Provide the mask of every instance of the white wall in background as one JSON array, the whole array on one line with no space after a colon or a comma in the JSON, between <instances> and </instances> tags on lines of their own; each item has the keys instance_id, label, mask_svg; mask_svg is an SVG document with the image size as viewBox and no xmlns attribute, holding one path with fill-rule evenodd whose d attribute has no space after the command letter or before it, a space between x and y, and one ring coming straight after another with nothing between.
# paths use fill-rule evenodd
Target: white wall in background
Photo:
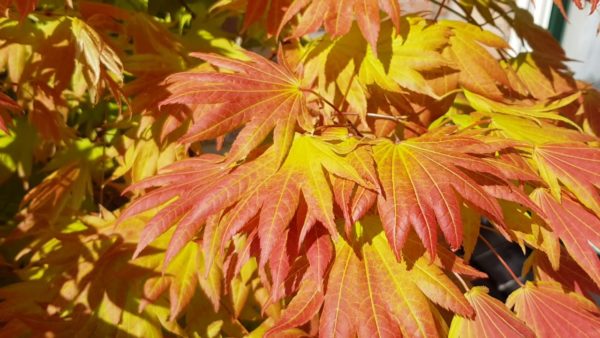
<instances>
[{"instance_id":1,"label":"white wall in background","mask_svg":"<svg viewBox=\"0 0 600 338\"><path fill-rule=\"evenodd\" d=\"M586 9L580 10L574 5L570 6L568 12L569 22L566 23L561 44L565 50L568 57L577 61L568 62L568 66L575 72L575 78L594 83L596 87L600 87L600 35L597 34L597 30L600 24L600 11L596 11L593 15L589 15L589 3Z\"/></svg>"}]
</instances>

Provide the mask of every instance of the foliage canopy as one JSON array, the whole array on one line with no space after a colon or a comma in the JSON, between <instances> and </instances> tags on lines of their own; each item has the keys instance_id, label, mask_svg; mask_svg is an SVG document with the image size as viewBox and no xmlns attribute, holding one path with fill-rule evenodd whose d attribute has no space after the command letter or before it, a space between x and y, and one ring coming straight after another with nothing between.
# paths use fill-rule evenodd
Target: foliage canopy
<instances>
[{"instance_id":1,"label":"foliage canopy","mask_svg":"<svg viewBox=\"0 0 600 338\"><path fill-rule=\"evenodd\" d=\"M121 0L99 1L43 0L0 0L0 75L0 190L2 233L0 336L119 337L145 336L356 337L518 337L597 336L600 331L600 312L592 297L600 293L600 261L595 250L600 246L600 91L571 76L562 47L512 0L425 1L425 11L412 12L394 0ZM489 276L469 263L484 229L519 245L528 256L522 271L516 274L497 256L515 278L516 288L503 303L477 282ZM517 55L499 34L508 26L531 48ZM595 0L589 6L593 13L600 1Z\"/></svg>"}]
</instances>

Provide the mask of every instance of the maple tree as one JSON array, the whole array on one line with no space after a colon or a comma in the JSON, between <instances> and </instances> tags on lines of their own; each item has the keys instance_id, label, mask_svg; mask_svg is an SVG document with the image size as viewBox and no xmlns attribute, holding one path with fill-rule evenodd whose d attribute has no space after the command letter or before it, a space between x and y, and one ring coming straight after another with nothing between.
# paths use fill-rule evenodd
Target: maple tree
<instances>
[{"instance_id":1,"label":"maple tree","mask_svg":"<svg viewBox=\"0 0 600 338\"><path fill-rule=\"evenodd\" d=\"M600 294L600 118L600 92L589 84L575 79L563 62L569 60L558 43L512 0L423 1L425 11L409 12L396 0L244 0L146 1L0 0L0 201L1 235L0 336L117 337L175 336L206 337L441 337L595 337L600 331L600 311L593 298ZM471 261L478 243L486 245L515 285L506 299L497 299L482 282L491 278ZM484 234L489 232L520 247L527 257L521 272L512 270ZM531 49L517 54L497 32L511 28ZM594 0L587 6L594 14L600 1ZM554 3L564 12L562 0Z\"/></svg>"}]
</instances>

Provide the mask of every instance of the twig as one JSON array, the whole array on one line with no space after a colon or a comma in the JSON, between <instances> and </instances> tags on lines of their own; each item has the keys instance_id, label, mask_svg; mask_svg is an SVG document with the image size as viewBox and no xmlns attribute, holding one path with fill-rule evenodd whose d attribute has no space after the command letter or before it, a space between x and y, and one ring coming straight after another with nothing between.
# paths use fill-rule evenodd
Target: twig
<instances>
[{"instance_id":1,"label":"twig","mask_svg":"<svg viewBox=\"0 0 600 338\"><path fill-rule=\"evenodd\" d=\"M367 113L367 117L378 119L383 119L393 121L399 123L403 123L406 119L406 117L400 116L394 116L381 114L373 113Z\"/></svg>"},{"instance_id":2,"label":"twig","mask_svg":"<svg viewBox=\"0 0 600 338\"><path fill-rule=\"evenodd\" d=\"M362 137L363 135L362 134L352 122L345 118L345 113L343 112L330 101L317 92L312 89L306 88L301 88L302 91L308 92L313 94L317 96L321 101L329 106L344 120L345 120L347 125L352 131L357 136Z\"/></svg>"},{"instance_id":3,"label":"twig","mask_svg":"<svg viewBox=\"0 0 600 338\"><path fill-rule=\"evenodd\" d=\"M434 18L434 21L437 21L441 13L443 8L444 8L446 0L442 0L441 4L439 6L436 14Z\"/></svg>"},{"instance_id":4,"label":"twig","mask_svg":"<svg viewBox=\"0 0 600 338\"><path fill-rule=\"evenodd\" d=\"M465 291L466 292L470 290L470 289L464 280L457 272L452 272L459 281L463 287Z\"/></svg>"},{"instance_id":5,"label":"twig","mask_svg":"<svg viewBox=\"0 0 600 338\"><path fill-rule=\"evenodd\" d=\"M481 25L474 20L470 15L468 16L444 4L445 0L441 2L434 0L429 0L433 3L441 7L458 16L466 21L476 25L481 27Z\"/></svg>"},{"instance_id":6,"label":"twig","mask_svg":"<svg viewBox=\"0 0 600 338\"><path fill-rule=\"evenodd\" d=\"M406 120L406 117L393 116L374 113L367 113L367 117L378 119L382 119L392 121L402 125L406 128L410 130L419 135L421 135L426 132L426 129L421 127L416 124ZM421 128L421 130L418 129ZM419 128L414 128L417 127Z\"/></svg>"},{"instance_id":7,"label":"twig","mask_svg":"<svg viewBox=\"0 0 600 338\"><path fill-rule=\"evenodd\" d=\"M519 286L523 287L524 285L522 281L515 274L505 261L498 253L491 244L483 236L479 235L479 237L482 241L490 250L496 257L511 276Z\"/></svg>"}]
</instances>

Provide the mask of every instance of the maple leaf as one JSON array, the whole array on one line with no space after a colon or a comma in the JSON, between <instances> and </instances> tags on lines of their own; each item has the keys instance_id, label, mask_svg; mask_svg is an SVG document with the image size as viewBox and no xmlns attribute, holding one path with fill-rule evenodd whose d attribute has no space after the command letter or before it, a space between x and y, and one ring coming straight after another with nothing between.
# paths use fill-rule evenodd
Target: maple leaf
<instances>
[{"instance_id":1,"label":"maple leaf","mask_svg":"<svg viewBox=\"0 0 600 338\"><path fill-rule=\"evenodd\" d=\"M446 52L448 56L457 66L460 71L459 76L459 82L464 88L490 98L494 98L498 99L504 96L497 86L500 85L510 88L510 84L505 72L494 58L482 45L499 49L508 48L507 43L501 38L476 26L461 22L449 21L441 21L440 25L446 25L452 29L453 34L448 41L450 45Z\"/></svg>"},{"instance_id":2,"label":"maple leaf","mask_svg":"<svg viewBox=\"0 0 600 338\"><path fill-rule=\"evenodd\" d=\"M366 87L375 85L395 93L403 93L408 90L433 97L439 97L428 79L436 78L436 72L443 69L450 69L452 62L441 54L441 50L447 45L450 28L441 25L429 23L420 17L400 17L400 28L396 29L389 22L381 25L381 32L377 45L377 55L359 34L355 26L345 35L336 39L326 37L308 46L304 72L306 80L318 79L317 86L321 92L329 93L330 83L335 83L339 92L335 94L342 97L349 103L348 109L359 113L364 120L370 95L372 102L374 88Z\"/></svg>"},{"instance_id":3,"label":"maple leaf","mask_svg":"<svg viewBox=\"0 0 600 338\"><path fill-rule=\"evenodd\" d=\"M286 66L282 52L280 52L278 60L284 64L277 64L251 52L245 52L248 60L244 61L230 59L210 54L196 53L192 54L215 66L234 72L230 73L208 72L204 73L194 72L179 73L169 77L171 95L161 105L184 104L193 107L199 115L192 124L187 134L182 138L182 142L191 142L215 138L244 125L231 148L228 159L234 161L243 159L268 136L274 128L274 143L278 148L278 156L281 161L290 146L297 122L304 130L311 131L312 127L301 80Z\"/></svg>"},{"instance_id":4,"label":"maple leaf","mask_svg":"<svg viewBox=\"0 0 600 338\"><path fill-rule=\"evenodd\" d=\"M508 139L518 140L533 145L542 145L547 143L566 142L585 142L593 139L588 135L583 134L576 130L560 127L542 120L536 121L528 118L499 114L493 114L489 127L495 129L496 133Z\"/></svg>"},{"instance_id":5,"label":"maple leaf","mask_svg":"<svg viewBox=\"0 0 600 338\"><path fill-rule=\"evenodd\" d=\"M429 300L468 316L472 315L472 310L456 286L435 266L424 261L417 263L409 270L405 261L398 262L376 217L364 219L363 225L357 223L359 234L363 228L365 237L359 250L360 258L344 240L340 239L336 244L336 257L330 272L321 316L319 333L324 337L343 336L379 337L396 336L398 332L410 337L434 337L438 335L434 317L429 306Z\"/></svg>"},{"instance_id":6,"label":"maple leaf","mask_svg":"<svg viewBox=\"0 0 600 338\"><path fill-rule=\"evenodd\" d=\"M333 37L339 37L347 34L351 27L355 18L364 37L368 42L375 51L379 34L380 17L379 12L380 8L389 15L392 21L398 29L400 25L400 6L396 1L390 0L345 0L341 1L329 0L317 0L313 1L301 0L297 0L290 5L283 18L281 24L283 26L288 22L298 13L304 9L303 13L292 33L292 37L300 37L313 32L319 29L323 25L328 33Z\"/></svg>"},{"instance_id":7,"label":"maple leaf","mask_svg":"<svg viewBox=\"0 0 600 338\"><path fill-rule=\"evenodd\" d=\"M389 141L378 141L373 148L373 152L384 194L378 197L378 208L389 240L398 255L412 224L428 251L435 257L437 239L438 223L451 248L458 249L462 241L462 222L459 203L463 200L498 224L503 225L502 211L493 193L484 188L485 182L479 183L477 178L468 172L492 175L500 180L499 185L508 189L510 184L502 180L505 176L498 168L481 158L473 155L486 155L511 146L507 144L494 144L469 136L454 135L442 136L426 134L420 137L395 144Z\"/></svg>"},{"instance_id":8,"label":"maple leaf","mask_svg":"<svg viewBox=\"0 0 600 338\"><path fill-rule=\"evenodd\" d=\"M565 292L559 284L546 282L533 283L528 281L526 285L516 290L507 298L507 306L514 308L517 316L532 328L537 337L551 337L576 335L580 337L596 337L600 329L600 313L596 305L578 294Z\"/></svg>"},{"instance_id":9,"label":"maple leaf","mask_svg":"<svg viewBox=\"0 0 600 338\"><path fill-rule=\"evenodd\" d=\"M442 55L441 50L450 43L451 30L440 24L432 24L418 17L403 17L402 26L398 31L398 35L392 34L393 38L391 42L384 40L380 42L383 46L391 46L391 55L388 76L401 86L410 90L437 98L432 85L428 83L426 77L431 78L433 72L445 69L451 69L456 68L452 61ZM381 50L380 60L385 60L386 47ZM386 39L391 35L385 35Z\"/></svg>"},{"instance_id":10,"label":"maple leaf","mask_svg":"<svg viewBox=\"0 0 600 338\"><path fill-rule=\"evenodd\" d=\"M580 93L575 93L564 98L537 103L532 105L525 102L520 102L506 103L499 101L495 101L468 91L464 91L466 97L470 105L478 111L493 117L499 114L518 117L527 118L539 123L543 119L560 121L573 126L577 128L576 124L567 118L558 114L559 109L566 106L576 100L580 95Z\"/></svg>"},{"instance_id":11,"label":"maple leaf","mask_svg":"<svg viewBox=\"0 0 600 338\"><path fill-rule=\"evenodd\" d=\"M539 188L532 193L532 199L540 206L547 218L547 222L564 244L567 250L573 258L589 275L594 280L596 284L600 286L600 260L592 245L597 247L600 246L600 219L592 214L579 204L566 196L562 196L560 204L547 190Z\"/></svg>"},{"instance_id":12,"label":"maple leaf","mask_svg":"<svg viewBox=\"0 0 600 338\"><path fill-rule=\"evenodd\" d=\"M562 63L558 62L553 58L552 59L533 53L523 53L508 61L509 62L507 66L515 72L508 71L508 75L511 82L511 87L517 90L525 96L531 95L537 99L546 100L558 96L566 95L573 92L576 88L575 81L567 74L565 74L566 68ZM514 73L514 77L510 76Z\"/></svg>"},{"instance_id":13,"label":"maple leaf","mask_svg":"<svg viewBox=\"0 0 600 338\"><path fill-rule=\"evenodd\" d=\"M333 195L323 169L332 174L358 183L366 187L373 187L370 183L362 178L354 167L343 157L336 153L334 146L315 137L296 135L287 157L279 170L263 178L261 182L256 183L226 217L227 219L224 241L234 235L241 226L260 211L258 228L261 247L260 261L263 265L267 260L276 240L291 220L299 204L301 192L308 206L306 221L299 230L301 239L305 238L307 233L317 221L324 225L331 235L336 236L337 232L333 210ZM312 154L307 159L304 154Z\"/></svg>"},{"instance_id":14,"label":"maple leaf","mask_svg":"<svg viewBox=\"0 0 600 338\"><path fill-rule=\"evenodd\" d=\"M560 201L561 199L561 189L559 182L577 197L579 201L600 216L600 197L598 190L600 187L600 149L592 147L579 143L554 143L539 146L534 149L533 156L540 172L540 175L549 186L553 196Z\"/></svg>"},{"instance_id":15,"label":"maple leaf","mask_svg":"<svg viewBox=\"0 0 600 338\"><path fill-rule=\"evenodd\" d=\"M529 259L534 270L536 280L540 281L553 282L559 283L570 290L581 294L593 301L593 294L598 294L600 290L587 273L576 263L572 257L565 253L560 255L559 269L555 269L545 257L537 252L533 252Z\"/></svg>"},{"instance_id":16,"label":"maple leaf","mask_svg":"<svg viewBox=\"0 0 600 338\"><path fill-rule=\"evenodd\" d=\"M367 187L373 186L359 175L355 168L336 152L336 146L316 137L296 135L285 160L278 170L274 146L257 158L229 172L223 167L220 156L208 155L174 164L169 168L173 171L134 184L130 189L144 189L155 186L161 186L132 204L120 218L125 219L175 198L175 202L171 203L152 218L143 232L136 251L136 255L161 234L174 225L178 224L165 258L166 265L187 242L191 240L210 216L231 207L230 211L224 216L223 238L221 247L260 211L258 227L260 231L261 255L260 264L266 263L277 239L292 219L299 202L301 192L309 206L309 221L301 230L302 239L317 221L325 225L333 236L337 233L333 212L333 197L323 169L334 175L349 179ZM312 154L307 159L305 154ZM181 182L182 177L188 180Z\"/></svg>"},{"instance_id":17,"label":"maple leaf","mask_svg":"<svg viewBox=\"0 0 600 338\"><path fill-rule=\"evenodd\" d=\"M254 0L248 0L245 5L244 22L243 20L242 31L247 31L249 27L262 19L266 11L266 25L264 25L269 35L273 36L278 35L282 20L285 13L290 4L294 0L274 0L270 1ZM218 2L211 7L211 11L233 5L230 0L218 1Z\"/></svg>"},{"instance_id":18,"label":"maple leaf","mask_svg":"<svg viewBox=\"0 0 600 338\"><path fill-rule=\"evenodd\" d=\"M520 320L502 303L488 294L488 288L476 286L470 289L465 295L474 310L474 314L473 318L467 318L459 315L455 315L451 324L448 336L453 338L458 337L468 338L487 337L504 337L508 336L521 337L527 337L531 338L535 337L534 333Z\"/></svg>"},{"instance_id":19,"label":"maple leaf","mask_svg":"<svg viewBox=\"0 0 600 338\"><path fill-rule=\"evenodd\" d=\"M71 23L71 30L76 43L77 53L82 63L85 67L83 74L88 85L92 101L96 103L99 99L99 95L98 86L102 78L110 84L111 79L104 73L107 71L111 72L118 82L122 82L123 78L123 66L121 60L111 47L102 40L98 33L83 21L77 18L72 18Z\"/></svg>"},{"instance_id":20,"label":"maple leaf","mask_svg":"<svg viewBox=\"0 0 600 338\"><path fill-rule=\"evenodd\" d=\"M598 335L600 312L591 301L600 287L600 264L597 255L600 208L597 128L598 92L573 78L565 64L567 56L550 34L536 25L530 14L508 1L470 0L402 5L424 11L401 16L397 0L219 0L210 8L204 0L178 4L154 0L136 10L119 0L110 5L86 1L73 8L71 0L62 1L0 0L0 58L0 72L6 75L0 99L0 198L9 208L0 207L0 218L17 227L3 238L2 268L21 280L0 288L0 336L311 336L508 336ZM532 252L521 275L533 270L533 280L512 294L508 301L516 315L480 287L460 291L457 282L488 277L467 264L477 242L483 215L505 238ZM533 49L509 59L505 40L479 27L482 21L496 28L508 26ZM437 21L446 9L469 22ZM129 119L118 106L125 97L132 99ZM133 198L115 220L126 198L113 198L123 190ZM114 99L93 108L107 89ZM188 56L186 48L195 48L202 62ZM272 54L280 35L285 38L277 54ZM243 44L263 55L240 51ZM27 114L8 125L21 109ZM25 193L22 205L17 207L15 198ZM213 142L222 155L211 154ZM99 217L86 213L98 207ZM234 15L213 12L230 9ZM462 246L464 257L453 253Z\"/></svg>"},{"instance_id":21,"label":"maple leaf","mask_svg":"<svg viewBox=\"0 0 600 338\"><path fill-rule=\"evenodd\" d=\"M295 297L291 301L276 324L267 331L264 337L271 337L276 336L285 330L300 326L312 319L314 315L318 313L322 305L324 297L322 288L320 283L315 280L314 276L310 275L305 275L299 290Z\"/></svg>"}]
</instances>

